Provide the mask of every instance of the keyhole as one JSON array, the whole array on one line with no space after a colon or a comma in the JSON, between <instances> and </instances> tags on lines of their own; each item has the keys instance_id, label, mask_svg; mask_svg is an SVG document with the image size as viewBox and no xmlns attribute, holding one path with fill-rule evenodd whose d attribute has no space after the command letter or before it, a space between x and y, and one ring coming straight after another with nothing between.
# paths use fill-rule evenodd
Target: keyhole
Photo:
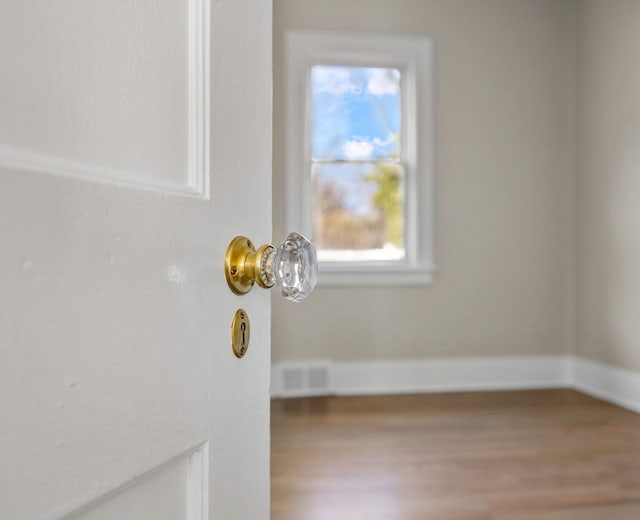
<instances>
[{"instance_id":1,"label":"keyhole","mask_svg":"<svg viewBox=\"0 0 640 520\"><path fill-rule=\"evenodd\" d=\"M242 332L242 344L244 347L245 343L245 337L246 323L242 322L240 328Z\"/></svg>"}]
</instances>

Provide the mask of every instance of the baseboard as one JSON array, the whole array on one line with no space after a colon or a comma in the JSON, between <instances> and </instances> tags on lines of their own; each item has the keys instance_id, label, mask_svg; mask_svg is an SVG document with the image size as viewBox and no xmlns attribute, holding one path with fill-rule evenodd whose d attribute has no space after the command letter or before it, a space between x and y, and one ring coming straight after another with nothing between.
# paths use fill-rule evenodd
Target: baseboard
<instances>
[{"instance_id":1,"label":"baseboard","mask_svg":"<svg viewBox=\"0 0 640 520\"><path fill-rule=\"evenodd\" d=\"M604 364L580 357L575 357L571 360L572 368L571 386L577 390L636 412L640 413L640 372L633 371Z\"/></svg>"},{"instance_id":2,"label":"baseboard","mask_svg":"<svg viewBox=\"0 0 640 520\"><path fill-rule=\"evenodd\" d=\"M272 397L293 397L331 395L360 395L505 390L516 390L550 388L572 388L636 412L640 412L640 372L610 366L581 357L571 356L533 356L527 357L509 356L504 357L452 358L347 362L336 362L320 360L274 363L272 367ZM287 373L298 376L299 385L285 385L284 380Z\"/></svg>"},{"instance_id":3,"label":"baseboard","mask_svg":"<svg viewBox=\"0 0 640 520\"><path fill-rule=\"evenodd\" d=\"M507 390L562 387L567 385L570 372L569 359L565 356L531 357L448 358L444 359L391 361L379 362L349 362L337 363L334 368L334 382L336 393L342 395L445 392Z\"/></svg>"},{"instance_id":4,"label":"baseboard","mask_svg":"<svg viewBox=\"0 0 640 520\"><path fill-rule=\"evenodd\" d=\"M309 361L310 366L322 365L329 368L328 387L311 389L302 384L298 389L286 390L283 381L283 372L293 369L305 370L305 362L294 362L274 363L272 370L272 397L294 397L320 395L358 395L503 390L563 387L569 385L571 372L571 359L566 356L546 356L524 357L505 357L417 359L412 360L347 362Z\"/></svg>"}]
</instances>

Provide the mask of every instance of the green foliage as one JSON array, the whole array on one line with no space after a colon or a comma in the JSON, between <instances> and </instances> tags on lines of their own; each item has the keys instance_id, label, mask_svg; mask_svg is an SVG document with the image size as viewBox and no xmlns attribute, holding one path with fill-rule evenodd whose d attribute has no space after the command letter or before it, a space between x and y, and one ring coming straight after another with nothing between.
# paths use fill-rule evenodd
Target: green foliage
<instances>
[{"instance_id":1,"label":"green foliage","mask_svg":"<svg viewBox=\"0 0 640 520\"><path fill-rule=\"evenodd\" d=\"M377 164L371 173L366 176L365 181L374 182L378 184L378 189L372 201L381 214L384 220L384 240L399 248L403 248L404 222L404 209L402 187L402 174L400 166L393 164Z\"/></svg>"}]
</instances>

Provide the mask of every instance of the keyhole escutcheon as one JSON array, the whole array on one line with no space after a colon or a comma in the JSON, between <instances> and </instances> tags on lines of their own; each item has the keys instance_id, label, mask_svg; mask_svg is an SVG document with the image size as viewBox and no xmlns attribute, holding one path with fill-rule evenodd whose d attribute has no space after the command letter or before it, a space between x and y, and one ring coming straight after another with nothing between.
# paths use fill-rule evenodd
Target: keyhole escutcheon
<instances>
[{"instance_id":1,"label":"keyhole escutcheon","mask_svg":"<svg viewBox=\"0 0 640 520\"><path fill-rule=\"evenodd\" d=\"M238 309L234 315L231 327L231 334L232 348L234 355L238 358L242 358L246 353L249 345L250 337L250 324L248 315L244 309Z\"/></svg>"}]
</instances>

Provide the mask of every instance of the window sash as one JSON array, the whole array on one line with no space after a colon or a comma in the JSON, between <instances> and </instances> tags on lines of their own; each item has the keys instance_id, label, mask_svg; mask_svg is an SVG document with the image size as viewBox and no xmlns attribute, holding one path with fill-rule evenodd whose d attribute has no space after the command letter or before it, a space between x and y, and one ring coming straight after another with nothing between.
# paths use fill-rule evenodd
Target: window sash
<instances>
[{"instance_id":1,"label":"window sash","mask_svg":"<svg viewBox=\"0 0 640 520\"><path fill-rule=\"evenodd\" d=\"M355 161L340 160L336 161L312 161L310 172L312 239L317 246L319 262L403 262L407 256L406 167L399 161L385 161L381 160Z\"/></svg>"}]
</instances>

